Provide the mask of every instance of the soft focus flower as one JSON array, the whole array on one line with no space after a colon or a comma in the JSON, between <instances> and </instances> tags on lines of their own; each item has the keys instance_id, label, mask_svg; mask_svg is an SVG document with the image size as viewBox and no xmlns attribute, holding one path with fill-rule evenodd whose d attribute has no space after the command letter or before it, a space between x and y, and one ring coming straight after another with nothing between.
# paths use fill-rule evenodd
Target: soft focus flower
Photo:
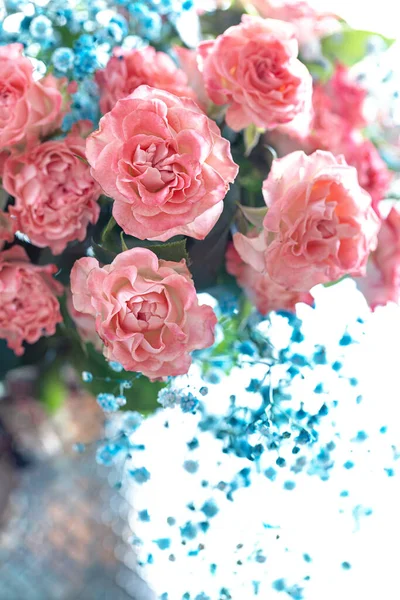
<instances>
[{"instance_id":1,"label":"soft focus flower","mask_svg":"<svg viewBox=\"0 0 400 600\"><path fill-rule=\"evenodd\" d=\"M368 264L366 277L361 279L357 279L357 284L365 296L370 306L373 310L378 306L385 305L389 302L400 303L400 211L398 207L394 206L390 211L386 219L382 219L382 224L378 236L378 244L376 250L371 254L371 258Z\"/></svg>"},{"instance_id":2,"label":"soft focus flower","mask_svg":"<svg viewBox=\"0 0 400 600\"><path fill-rule=\"evenodd\" d=\"M271 129L281 124L287 123L306 110L309 104L312 91L312 81L311 76L304 64L297 59L298 45L292 26L279 20L261 18L244 15L241 24L229 28L215 40L202 42L198 49L206 89L212 101L219 105L227 104L226 122L233 129L238 131L252 124L262 128Z\"/></svg>"},{"instance_id":3,"label":"soft focus flower","mask_svg":"<svg viewBox=\"0 0 400 600\"><path fill-rule=\"evenodd\" d=\"M180 46L175 46L174 50L178 58L180 66L185 73L187 77L189 85L195 94L195 99L201 108L207 108L210 103L210 101L205 88L203 76L199 69L198 62L197 51L192 49L184 48Z\"/></svg>"},{"instance_id":4,"label":"soft focus flower","mask_svg":"<svg viewBox=\"0 0 400 600\"><path fill-rule=\"evenodd\" d=\"M333 112L341 117L353 128L362 128L366 126L367 120L365 102L367 95L367 90L355 79L351 77L349 69L343 65L338 64L332 77L328 83L328 87L332 101Z\"/></svg>"},{"instance_id":5,"label":"soft focus flower","mask_svg":"<svg viewBox=\"0 0 400 600\"><path fill-rule=\"evenodd\" d=\"M74 307L71 293L67 291L67 301L66 303L68 312L76 327L78 333L82 341L86 343L92 343L96 350L101 352L103 347L103 343L96 330L96 326L95 317L91 314L79 312Z\"/></svg>"},{"instance_id":6,"label":"soft focus flower","mask_svg":"<svg viewBox=\"0 0 400 600\"><path fill-rule=\"evenodd\" d=\"M0 211L0 251L4 246L5 242L13 242L14 236L16 229L16 225L15 220L11 218L9 214L1 210Z\"/></svg>"},{"instance_id":7,"label":"soft focus flower","mask_svg":"<svg viewBox=\"0 0 400 600\"><path fill-rule=\"evenodd\" d=\"M125 232L138 238L164 241L178 234L183 234L202 240L214 226L223 209L223 200L231 183L237 174L238 167L232 160L229 142L221 136L217 125L205 115L192 100L175 96L170 93L141 85L132 95L119 101L114 108L101 119L99 129L87 138L86 153L93 177L99 182L106 194L114 199L113 216Z\"/></svg>"},{"instance_id":8,"label":"soft focus flower","mask_svg":"<svg viewBox=\"0 0 400 600\"><path fill-rule=\"evenodd\" d=\"M26 128L30 118L30 108L27 94L33 83L32 74L32 65L28 59L22 56L23 45L19 44L11 44L0 47L0 148L3 149L19 142L23 139L26 133Z\"/></svg>"},{"instance_id":9,"label":"soft focus flower","mask_svg":"<svg viewBox=\"0 0 400 600\"><path fill-rule=\"evenodd\" d=\"M364 275L369 252L375 248L380 221L371 205L371 197L359 186L356 169L347 165L343 157L335 157L330 152L318 151L309 156L299 151L273 162L271 171L263 186L264 199L269 209L264 220L264 230L258 238L250 239L239 233L234 235L234 244L242 259L260 272L267 272L273 280L287 289L307 292L316 284L334 281L347 274L357 276Z\"/></svg>"},{"instance_id":10,"label":"soft focus flower","mask_svg":"<svg viewBox=\"0 0 400 600\"><path fill-rule=\"evenodd\" d=\"M0 253L0 338L6 339L8 346L19 356L24 353L23 342L34 343L44 335L51 335L55 333L56 325L62 321L59 305L56 295L62 294L64 287L51 276L58 270L55 265L38 266L31 264L25 250L19 246L13 246L12 248Z\"/></svg>"},{"instance_id":11,"label":"soft focus flower","mask_svg":"<svg viewBox=\"0 0 400 600\"><path fill-rule=\"evenodd\" d=\"M68 93L73 90L73 84L67 87L67 80L48 75L39 81L34 81L32 75L33 68L31 62L22 55L22 44L11 44L0 47L0 146L2 150L34 140L41 136L47 135L58 128L61 124L63 116L68 108Z\"/></svg>"},{"instance_id":12,"label":"soft focus flower","mask_svg":"<svg viewBox=\"0 0 400 600\"><path fill-rule=\"evenodd\" d=\"M106 113L113 109L117 101L129 95L141 85L146 85L169 92L177 96L196 99L193 91L189 86L187 76L183 70L178 68L170 57L165 52L157 52L151 45L144 48L127 50L119 47L114 49L114 54L110 59L104 69L97 72L95 78L100 88L101 95L100 106L102 113Z\"/></svg>"},{"instance_id":13,"label":"soft focus flower","mask_svg":"<svg viewBox=\"0 0 400 600\"><path fill-rule=\"evenodd\" d=\"M190 351L210 346L214 341L214 332L216 317L210 306L199 306L194 285L185 261L175 262L160 260L149 249L135 248L119 254L111 264L100 268L98 261L93 258L82 258L75 263L71 273L71 287L75 309L96 317L96 329L105 345L104 352L106 359L119 362L126 370L140 372L152 379L183 374L187 372L191 363Z\"/></svg>"},{"instance_id":14,"label":"soft focus flower","mask_svg":"<svg viewBox=\"0 0 400 600\"><path fill-rule=\"evenodd\" d=\"M379 213L379 203L385 196L388 191L392 178L391 173L373 143L369 140L349 140L343 149L343 153L347 163L353 166L357 169L359 183L370 195L372 199L372 207Z\"/></svg>"},{"instance_id":15,"label":"soft focus flower","mask_svg":"<svg viewBox=\"0 0 400 600\"><path fill-rule=\"evenodd\" d=\"M272 311L284 310L289 311L295 311L295 306L298 302L302 302L312 305L314 301L313 297L307 292L299 292L286 289L271 279L268 273L261 273L257 271L250 265L243 261L236 250L233 244L229 244L226 253L226 266L227 272L236 277L237 284L243 289L250 300L261 314L265 315Z\"/></svg>"},{"instance_id":16,"label":"soft focus flower","mask_svg":"<svg viewBox=\"0 0 400 600\"><path fill-rule=\"evenodd\" d=\"M340 23L336 15L318 10L308 0L248 0L248 3L254 6L262 17L280 20L290 22L295 29L297 39L301 45L310 43L314 38L322 38L340 30Z\"/></svg>"},{"instance_id":17,"label":"soft focus flower","mask_svg":"<svg viewBox=\"0 0 400 600\"><path fill-rule=\"evenodd\" d=\"M88 224L97 222L100 210L97 201L101 193L100 187L91 176L89 166L80 159L85 157L85 140L72 133L64 139L44 142L11 157L6 161L3 177L3 185L7 192L15 197L15 204L8 209L16 220L18 229L27 235L32 243L40 247L49 247L54 254L59 254L64 250L68 242L75 240L82 241L85 237Z\"/></svg>"}]
</instances>

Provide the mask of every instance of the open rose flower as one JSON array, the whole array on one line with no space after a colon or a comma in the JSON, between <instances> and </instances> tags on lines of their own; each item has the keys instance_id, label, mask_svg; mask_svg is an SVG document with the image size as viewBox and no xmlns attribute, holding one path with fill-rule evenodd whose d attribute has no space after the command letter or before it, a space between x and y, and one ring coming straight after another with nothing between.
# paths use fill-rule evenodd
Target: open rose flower
<instances>
[{"instance_id":1,"label":"open rose flower","mask_svg":"<svg viewBox=\"0 0 400 600\"><path fill-rule=\"evenodd\" d=\"M0 337L6 340L9 347L19 356L24 353L23 342L34 343L44 335L53 335L56 329L56 325L62 321L59 304L56 295L62 294L64 287L51 276L59 269L54 265L38 266L31 264L25 250L19 246L14 246L10 249L0 253Z\"/></svg>"},{"instance_id":2,"label":"open rose flower","mask_svg":"<svg viewBox=\"0 0 400 600\"><path fill-rule=\"evenodd\" d=\"M195 99L201 108L207 109L211 103L205 88L203 76L199 69L197 51L193 49L185 48L181 46L175 46L174 50L178 58L180 66L187 76L189 86L191 87L195 94Z\"/></svg>"},{"instance_id":3,"label":"open rose flower","mask_svg":"<svg viewBox=\"0 0 400 600\"><path fill-rule=\"evenodd\" d=\"M66 79L58 79L53 76L49 75L38 81L33 81L33 68L31 62L22 55L23 46L17 43L0 47L0 146L2 150L34 140L43 135L47 135L56 129L61 125L62 119L68 107L68 91L73 91L73 84L68 87Z\"/></svg>"},{"instance_id":4,"label":"open rose flower","mask_svg":"<svg viewBox=\"0 0 400 600\"><path fill-rule=\"evenodd\" d=\"M312 305L314 301L313 297L307 292L300 292L288 290L271 279L267 273L261 273L257 271L250 265L245 263L240 257L233 244L229 244L226 253L226 266L227 272L236 277L237 283L245 292L251 302L255 305L257 309L262 315L266 315L271 311L285 310L291 312L295 312L295 305L300 302Z\"/></svg>"},{"instance_id":5,"label":"open rose flower","mask_svg":"<svg viewBox=\"0 0 400 600\"><path fill-rule=\"evenodd\" d=\"M125 233L143 239L166 241L179 233L202 240L214 226L223 209L223 200L231 183L237 174L238 166L232 161L229 142L222 137L216 124L205 115L192 100L175 96L167 92L141 85L133 94L117 103L115 107L100 120L99 130L87 137L86 156L92 168L91 173L100 184L106 194L114 199L113 212L114 217Z\"/></svg>"},{"instance_id":6,"label":"open rose flower","mask_svg":"<svg viewBox=\"0 0 400 600\"><path fill-rule=\"evenodd\" d=\"M252 124L260 128L271 129L288 122L307 109L311 102L312 82L311 76L304 64L297 59L298 45L292 26L279 20L261 18L244 15L241 24L229 28L215 40L202 42L198 49L206 89L213 103L220 105L227 104L226 122L233 129L238 131Z\"/></svg>"},{"instance_id":7,"label":"open rose flower","mask_svg":"<svg viewBox=\"0 0 400 600\"><path fill-rule=\"evenodd\" d=\"M95 258L81 258L75 264L71 273L71 287L75 310L96 317L96 329L105 345L104 352L107 359L119 362L126 370L140 372L151 379L186 374L191 363L190 351L209 347L214 341L214 332L216 317L210 306L198 304L195 288L185 261L175 262L160 260L150 249L134 248L118 255L112 263L101 268Z\"/></svg>"},{"instance_id":8,"label":"open rose flower","mask_svg":"<svg viewBox=\"0 0 400 600\"><path fill-rule=\"evenodd\" d=\"M32 243L40 247L49 247L54 254L60 254L65 248L68 242L75 240L82 241L85 237L88 224L97 222L100 210L97 200L101 193L100 187L91 175L89 166L78 157L85 158L85 140L73 133L64 139L44 142L11 157L6 161L3 176L3 185L7 192L15 197L15 204L9 208L10 214L15 218L18 229L27 235Z\"/></svg>"},{"instance_id":9,"label":"open rose flower","mask_svg":"<svg viewBox=\"0 0 400 600\"><path fill-rule=\"evenodd\" d=\"M378 237L378 244L376 250L372 253L367 269L367 274L365 278L357 279L357 284L365 296L370 306L374 311L377 306L384 306L389 302L400 303L400 210L396 207L392 207L387 217L382 222Z\"/></svg>"},{"instance_id":10,"label":"open rose flower","mask_svg":"<svg viewBox=\"0 0 400 600\"><path fill-rule=\"evenodd\" d=\"M114 49L114 54L110 59L104 69L97 72L95 78L100 88L100 108L103 113L110 112L118 100L127 96L142 84L167 91L177 96L196 98L193 90L189 87L187 75L175 65L174 61L165 52L157 52L151 45L145 48L128 50L118 47Z\"/></svg>"},{"instance_id":11,"label":"open rose flower","mask_svg":"<svg viewBox=\"0 0 400 600\"><path fill-rule=\"evenodd\" d=\"M393 176L374 145L370 140L366 140L351 138L344 146L342 151L347 163L353 166L357 169L359 184L371 195L373 208L379 213L379 204L384 198L389 189Z\"/></svg>"},{"instance_id":12,"label":"open rose flower","mask_svg":"<svg viewBox=\"0 0 400 600\"><path fill-rule=\"evenodd\" d=\"M6 242L12 242L16 231L16 223L14 219L10 215L10 214L0 210L0 249L1 251Z\"/></svg>"},{"instance_id":13,"label":"open rose flower","mask_svg":"<svg viewBox=\"0 0 400 600\"><path fill-rule=\"evenodd\" d=\"M267 272L274 281L289 290L308 291L316 284L334 281L347 274L357 276L364 275L369 254L376 246L380 221L371 205L371 197L359 185L355 168L348 166L343 157L335 157L330 152L318 151L309 156L299 151L273 162L271 171L263 186L263 195L269 209L264 220L264 231L256 239L250 239L239 233L234 235L234 244L241 258L260 272Z\"/></svg>"},{"instance_id":14,"label":"open rose flower","mask_svg":"<svg viewBox=\"0 0 400 600\"><path fill-rule=\"evenodd\" d=\"M296 33L296 37L301 45L310 43L316 38L324 37L333 33L340 29L340 24L337 16L317 10L311 3L306 0L250 0L249 3L253 5L262 17L266 18L277 19L289 22L294 26Z\"/></svg>"}]
</instances>

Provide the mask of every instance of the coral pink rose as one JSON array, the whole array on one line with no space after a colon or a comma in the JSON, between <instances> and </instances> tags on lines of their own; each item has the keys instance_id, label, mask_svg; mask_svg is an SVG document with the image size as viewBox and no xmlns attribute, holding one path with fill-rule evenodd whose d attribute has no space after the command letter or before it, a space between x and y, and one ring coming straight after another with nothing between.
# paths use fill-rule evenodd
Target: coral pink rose
<instances>
[{"instance_id":1,"label":"coral pink rose","mask_svg":"<svg viewBox=\"0 0 400 600\"><path fill-rule=\"evenodd\" d=\"M317 151L309 156L299 151L273 162L271 171L263 186L263 195L269 209L264 220L264 231L254 240L238 233L234 235L234 244L242 259L260 272L267 272L273 280L287 289L298 291L308 291L316 284L334 281L347 274L357 276L364 275L369 252L375 248L380 221L371 205L371 197L359 186L356 169L347 165L343 157L336 157L327 152Z\"/></svg>"},{"instance_id":2,"label":"coral pink rose","mask_svg":"<svg viewBox=\"0 0 400 600\"><path fill-rule=\"evenodd\" d=\"M0 338L6 339L8 346L19 356L24 353L23 342L34 343L44 335L53 335L56 329L56 325L62 321L59 305L56 295L62 294L64 287L51 276L58 270L55 265L38 266L31 264L25 250L19 246L13 246L11 249L0 253Z\"/></svg>"},{"instance_id":3,"label":"coral pink rose","mask_svg":"<svg viewBox=\"0 0 400 600\"><path fill-rule=\"evenodd\" d=\"M88 137L86 148L87 158L92 168L91 173L100 184L107 195L114 199L113 214L117 222L127 234L143 239L164 241L178 234L186 235L202 240L215 225L223 209L223 200L238 171L238 167L232 160L229 142L222 137L216 124L205 115L192 100L175 96L167 92L141 85L133 94L117 103L115 107L100 120L99 130Z\"/></svg>"},{"instance_id":4,"label":"coral pink rose","mask_svg":"<svg viewBox=\"0 0 400 600\"><path fill-rule=\"evenodd\" d=\"M195 94L188 84L188 80L184 71L178 68L170 57L165 52L157 52L152 46L141 49L125 50L119 47L114 49L114 53L103 70L98 71L95 75L95 79L99 86L101 95L100 106L102 112L107 113L113 109L117 101L129 95L141 85L146 85L169 92L180 97L190 97L195 99Z\"/></svg>"},{"instance_id":5,"label":"coral pink rose","mask_svg":"<svg viewBox=\"0 0 400 600\"><path fill-rule=\"evenodd\" d=\"M118 255L112 263L101 268L95 258L81 258L75 264L71 273L71 287L75 310L95 316L97 331L105 345L104 352L107 359L119 362L126 370L140 372L152 379L185 374L191 363L190 351L210 346L214 341L214 330L217 319L211 307L198 304L195 288L185 261L175 262L160 260L149 249L135 248Z\"/></svg>"},{"instance_id":6,"label":"coral pink rose","mask_svg":"<svg viewBox=\"0 0 400 600\"><path fill-rule=\"evenodd\" d=\"M67 301L66 303L69 314L75 325L80 338L84 343L92 343L97 351L101 352L103 347L103 343L96 330L96 322L95 318L92 314L84 313L77 311L73 305L72 294L68 290L67 295Z\"/></svg>"},{"instance_id":7,"label":"coral pink rose","mask_svg":"<svg viewBox=\"0 0 400 600\"><path fill-rule=\"evenodd\" d=\"M227 272L236 277L237 283L245 292L251 302L255 305L257 309L262 315L266 315L271 311L285 310L294 312L296 303L303 302L312 306L315 299L307 292L300 292L288 290L271 279L267 273L261 273L257 271L250 265L243 262L233 244L229 244L226 253L226 266Z\"/></svg>"},{"instance_id":8,"label":"coral pink rose","mask_svg":"<svg viewBox=\"0 0 400 600\"><path fill-rule=\"evenodd\" d=\"M340 30L340 24L337 16L317 10L311 3L306 0L249 0L249 4L253 5L262 17L266 18L277 19L291 23L295 29L297 39L301 45L307 44L311 42L316 38L324 37Z\"/></svg>"},{"instance_id":9,"label":"coral pink rose","mask_svg":"<svg viewBox=\"0 0 400 600\"><path fill-rule=\"evenodd\" d=\"M305 110L310 101L312 90L312 81L311 76L304 64L297 59L298 45L292 26L281 21L243 15L241 24L231 27L215 40L203 42L199 45L198 51L206 89L212 101L219 105L227 104L226 122L233 129L238 131L252 124L262 128L271 129L281 124L288 123Z\"/></svg>"},{"instance_id":10,"label":"coral pink rose","mask_svg":"<svg viewBox=\"0 0 400 600\"><path fill-rule=\"evenodd\" d=\"M340 64L336 66L334 74L328 83L328 87L332 101L333 111L340 116L353 128L362 128L366 126L367 120L365 103L367 95L367 90L355 79L351 76L348 68Z\"/></svg>"},{"instance_id":11,"label":"coral pink rose","mask_svg":"<svg viewBox=\"0 0 400 600\"><path fill-rule=\"evenodd\" d=\"M85 157L85 140L73 133L64 139L44 142L11 157L6 161L3 177L3 185L7 192L15 197L15 204L8 209L16 220L18 229L27 235L32 243L40 247L49 247L54 254L60 254L65 248L68 242L76 240L82 241L85 237L88 224L97 222L100 210L97 200L101 193L100 187L92 177L88 164L80 159Z\"/></svg>"},{"instance_id":12,"label":"coral pink rose","mask_svg":"<svg viewBox=\"0 0 400 600\"><path fill-rule=\"evenodd\" d=\"M49 75L38 81L34 81L32 76L33 68L31 62L22 55L22 44L12 44L0 47L0 147L4 149L23 144L27 141L32 141L43 135L47 135L56 129L61 125L62 119L68 107L68 96L67 92L73 90L73 86L67 88L67 79L57 79L53 76Z\"/></svg>"},{"instance_id":13,"label":"coral pink rose","mask_svg":"<svg viewBox=\"0 0 400 600\"><path fill-rule=\"evenodd\" d=\"M7 213L1 210L0 211L0 251L4 246L5 242L12 242L16 231L16 224L14 219Z\"/></svg>"},{"instance_id":14,"label":"coral pink rose","mask_svg":"<svg viewBox=\"0 0 400 600\"><path fill-rule=\"evenodd\" d=\"M373 208L379 213L379 203L385 196L388 191L392 179L392 175L386 164L380 156L378 151L374 145L370 140L349 140L342 151L347 163L353 166L357 169L359 184L371 195Z\"/></svg>"},{"instance_id":15,"label":"coral pink rose","mask_svg":"<svg viewBox=\"0 0 400 600\"><path fill-rule=\"evenodd\" d=\"M371 254L371 258L368 264L366 277L362 279L357 279L357 284L365 296L369 304L374 311L377 306L385 305L389 302L400 303L400 212L397 207L393 207L386 219L382 220L382 225L378 237L378 244L376 250Z\"/></svg>"}]
</instances>

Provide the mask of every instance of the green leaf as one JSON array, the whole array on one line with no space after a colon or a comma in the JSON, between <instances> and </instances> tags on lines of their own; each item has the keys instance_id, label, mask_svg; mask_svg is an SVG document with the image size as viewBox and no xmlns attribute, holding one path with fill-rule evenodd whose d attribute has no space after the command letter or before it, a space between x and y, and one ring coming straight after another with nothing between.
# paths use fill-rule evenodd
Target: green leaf
<instances>
[{"instance_id":1,"label":"green leaf","mask_svg":"<svg viewBox=\"0 0 400 600\"><path fill-rule=\"evenodd\" d=\"M129 249L127 245L126 244L124 237L124 233L125 232L121 231L120 235L122 251L125 251Z\"/></svg>"},{"instance_id":2,"label":"green leaf","mask_svg":"<svg viewBox=\"0 0 400 600\"><path fill-rule=\"evenodd\" d=\"M103 231L102 235L101 236L101 240L103 244L106 243L107 240L110 234L113 230L116 225L116 221L112 215Z\"/></svg>"},{"instance_id":3,"label":"green leaf","mask_svg":"<svg viewBox=\"0 0 400 600\"><path fill-rule=\"evenodd\" d=\"M109 264L117 257L117 252L112 251L95 242L93 237L91 241L91 245L95 258L101 263L105 264Z\"/></svg>"},{"instance_id":4,"label":"green leaf","mask_svg":"<svg viewBox=\"0 0 400 600\"><path fill-rule=\"evenodd\" d=\"M323 84L327 83L332 76L334 72L334 65L332 61L326 58L318 62L311 62L303 61L305 65L308 69L312 76L314 81L315 79L319 83Z\"/></svg>"},{"instance_id":5,"label":"green leaf","mask_svg":"<svg viewBox=\"0 0 400 600\"><path fill-rule=\"evenodd\" d=\"M368 46L374 39L378 39L382 45L382 49L387 49L393 44L395 40L386 37L380 34L368 31L355 30L348 28L339 33L333 34L321 40L321 46L323 55L329 60L335 62L339 62L350 67L363 59L367 54L369 49Z\"/></svg>"},{"instance_id":6,"label":"green leaf","mask_svg":"<svg viewBox=\"0 0 400 600\"><path fill-rule=\"evenodd\" d=\"M62 379L60 371L60 364L56 364L52 369L42 374L40 381L39 394L39 401L42 403L49 414L54 414L63 404L66 398L67 394L66 386Z\"/></svg>"},{"instance_id":7,"label":"green leaf","mask_svg":"<svg viewBox=\"0 0 400 600\"><path fill-rule=\"evenodd\" d=\"M240 209L247 220L253 225L259 229L262 229L263 221L268 209L265 206L257 208L245 206L239 204Z\"/></svg>"},{"instance_id":8,"label":"green leaf","mask_svg":"<svg viewBox=\"0 0 400 600\"><path fill-rule=\"evenodd\" d=\"M183 257L188 263L189 257L186 248L186 238L180 240L169 242L164 243L145 246L146 247L157 255L158 258L163 260L179 262Z\"/></svg>"},{"instance_id":9,"label":"green leaf","mask_svg":"<svg viewBox=\"0 0 400 600\"><path fill-rule=\"evenodd\" d=\"M252 124L245 129L244 133L245 155L246 157L250 156L251 152L255 149L260 139L262 133L265 131L259 128Z\"/></svg>"}]
</instances>

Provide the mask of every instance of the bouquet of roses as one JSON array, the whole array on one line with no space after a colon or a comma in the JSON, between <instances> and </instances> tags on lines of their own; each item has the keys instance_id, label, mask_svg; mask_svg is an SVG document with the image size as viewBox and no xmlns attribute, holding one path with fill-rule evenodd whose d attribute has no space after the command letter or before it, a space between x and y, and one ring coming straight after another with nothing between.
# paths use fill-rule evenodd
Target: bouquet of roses
<instances>
[{"instance_id":1,"label":"bouquet of roses","mask_svg":"<svg viewBox=\"0 0 400 600\"><path fill-rule=\"evenodd\" d=\"M362 78L353 67L360 60L390 46L393 41L369 32L352 30L340 17L318 11L303 0L257 0L208 6L181 0L137 2L5 1L0 29L0 245L0 331L3 372L20 364L40 363L44 380L58 382L60 368L68 362L84 373L84 381L100 394L107 410L124 404L128 391L112 394L122 370L136 374L134 384L129 380L136 409L148 410L148 389L157 392L168 378L188 373L193 353L213 346L218 319L212 307L200 301L196 292L211 290L219 299L221 289L240 299L229 320L238 324L252 305L263 315L275 310L294 311L298 302L313 303L312 287L353 276L372 307L400 299L400 214L396 207L382 209L392 176L373 141L379 119ZM212 353L233 353L232 346L218 342ZM225 337L233 342L238 329Z\"/></svg>"}]
</instances>

